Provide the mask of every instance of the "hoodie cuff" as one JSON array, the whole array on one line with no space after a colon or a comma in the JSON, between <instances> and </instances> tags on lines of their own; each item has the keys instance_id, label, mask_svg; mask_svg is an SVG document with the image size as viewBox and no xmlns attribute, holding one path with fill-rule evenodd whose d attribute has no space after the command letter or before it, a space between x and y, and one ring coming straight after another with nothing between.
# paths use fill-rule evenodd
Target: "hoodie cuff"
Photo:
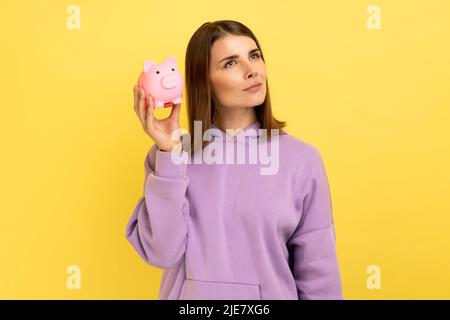
<instances>
[{"instance_id":1,"label":"hoodie cuff","mask_svg":"<svg viewBox=\"0 0 450 320\"><path fill-rule=\"evenodd\" d=\"M176 159L172 160L171 151L162 151L157 148L155 159L155 173L157 176L169 178L182 178L187 176L187 164L181 161L181 155ZM187 151L183 151L184 154Z\"/></svg>"}]
</instances>

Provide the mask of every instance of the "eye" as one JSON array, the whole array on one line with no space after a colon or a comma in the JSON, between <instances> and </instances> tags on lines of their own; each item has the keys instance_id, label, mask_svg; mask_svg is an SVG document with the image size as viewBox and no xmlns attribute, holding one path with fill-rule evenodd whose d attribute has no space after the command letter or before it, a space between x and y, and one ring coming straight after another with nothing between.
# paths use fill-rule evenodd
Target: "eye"
<instances>
[{"instance_id":1,"label":"eye","mask_svg":"<svg viewBox=\"0 0 450 320\"><path fill-rule=\"evenodd\" d=\"M251 57L256 56L255 60L256 59L260 58L260 54L259 53L255 53L251 55ZM226 69L227 67L228 66L230 62L234 62L234 60L231 60L227 62L224 66Z\"/></svg>"},{"instance_id":2,"label":"eye","mask_svg":"<svg viewBox=\"0 0 450 320\"><path fill-rule=\"evenodd\" d=\"M159 71L156 71L157 74L159 74Z\"/></svg>"},{"instance_id":3,"label":"eye","mask_svg":"<svg viewBox=\"0 0 450 320\"><path fill-rule=\"evenodd\" d=\"M175 71L175 69L173 68L170 70Z\"/></svg>"},{"instance_id":4,"label":"eye","mask_svg":"<svg viewBox=\"0 0 450 320\"><path fill-rule=\"evenodd\" d=\"M228 61L224 66L225 66L226 69L227 67L230 62L234 62L234 60L232 60Z\"/></svg>"}]
</instances>

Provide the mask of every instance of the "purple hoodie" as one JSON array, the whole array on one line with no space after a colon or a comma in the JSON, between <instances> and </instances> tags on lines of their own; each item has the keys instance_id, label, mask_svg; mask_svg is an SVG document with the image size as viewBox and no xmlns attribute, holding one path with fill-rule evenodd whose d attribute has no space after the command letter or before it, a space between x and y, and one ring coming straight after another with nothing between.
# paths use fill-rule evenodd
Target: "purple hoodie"
<instances>
[{"instance_id":1,"label":"purple hoodie","mask_svg":"<svg viewBox=\"0 0 450 320\"><path fill-rule=\"evenodd\" d=\"M126 237L142 259L148 264L164 270L160 285L159 299L180 299L184 300L215 299L257 300L262 299L343 299L339 267L335 245L336 239L329 186L322 157L315 147L280 131L278 142L279 151L278 170L275 174L261 174L261 164L238 164L236 158L233 164L177 163L171 160L171 152L160 151L154 143L145 160L145 175L143 195L139 200L126 227ZM250 135L245 141L232 137L214 125L211 142L202 152L207 152L211 147L222 148L226 154L225 142L248 147L252 138L269 149L272 142L260 139L260 122L255 122L243 130Z\"/></svg>"}]
</instances>

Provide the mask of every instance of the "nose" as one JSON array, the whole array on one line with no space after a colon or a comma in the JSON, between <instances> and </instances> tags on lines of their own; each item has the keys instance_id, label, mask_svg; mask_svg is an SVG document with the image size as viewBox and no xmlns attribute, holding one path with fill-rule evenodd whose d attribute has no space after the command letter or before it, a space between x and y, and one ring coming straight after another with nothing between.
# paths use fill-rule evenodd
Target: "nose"
<instances>
[{"instance_id":1,"label":"nose","mask_svg":"<svg viewBox=\"0 0 450 320\"><path fill-rule=\"evenodd\" d=\"M246 78L250 78L251 77L255 78L256 77L258 73L257 72L255 65L254 66L251 62L250 64L249 62L247 70L248 68L248 70L246 74Z\"/></svg>"},{"instance_id":2,"label":"nose","mask_svg":"<svg viewBox=\"0 0 450 320\"><path fill-rule=\"evenodd\" d=\"M251 71L253 72L249 72L248 77L249 78L253 77L254 79L257 75L257 72L255 71Z\"/></svg>"},{"instance_id":3,"label":"nose","mask_svg":"<svg viewBox=\"0 0 450 320\"><path fill-rule=\"evenodd\" d=\"M168 89L174 88L177 84L177 79L175 76L169 75L168 76L164 76L161 80L162 84L162 87Z\"/></svg>"}]
</instances>

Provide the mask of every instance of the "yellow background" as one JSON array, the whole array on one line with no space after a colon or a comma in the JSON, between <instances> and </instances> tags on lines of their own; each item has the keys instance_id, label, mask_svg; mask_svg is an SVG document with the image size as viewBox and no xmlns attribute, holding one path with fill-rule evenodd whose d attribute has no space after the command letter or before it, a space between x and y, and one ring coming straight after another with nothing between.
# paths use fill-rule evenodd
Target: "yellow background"
<instances>
[{"instance_id":1,"label":"yellow background","mask_svg":"<svg viewBox=\"0 0 450 320\"><path fill-rule=\"evenodd\" d=\"M316 146L324 157L331 188L344 293L345 299L450 299L450 293L450 127L450 2L445 0L409 1L221 1L11 1L3 1L0 14L1 50L1 106L0 299L157 299L161 271L142 261L125 238L125 226L142 192L145 155L153 143L143 130L133 110L132 88L146 58L161 62L171 53L178 58L178 66L184 77L184 55L189 38L202 23L221 19L239 20L252 29L260 41L265 57L275 116L287 121L289 133ZM78 265L81 269L81 290L69 290L66 285L68 265ZM70 15L66 10L73 3L81 8L81 29L69 30L65 25ZM381 8L381 30L367 29L368 8L373 3ZM366 284L370 264L381 267L381 289L369 290ZM181 110L181 127L188 128L186 109Z\"/></svg>"}]
</instances>

